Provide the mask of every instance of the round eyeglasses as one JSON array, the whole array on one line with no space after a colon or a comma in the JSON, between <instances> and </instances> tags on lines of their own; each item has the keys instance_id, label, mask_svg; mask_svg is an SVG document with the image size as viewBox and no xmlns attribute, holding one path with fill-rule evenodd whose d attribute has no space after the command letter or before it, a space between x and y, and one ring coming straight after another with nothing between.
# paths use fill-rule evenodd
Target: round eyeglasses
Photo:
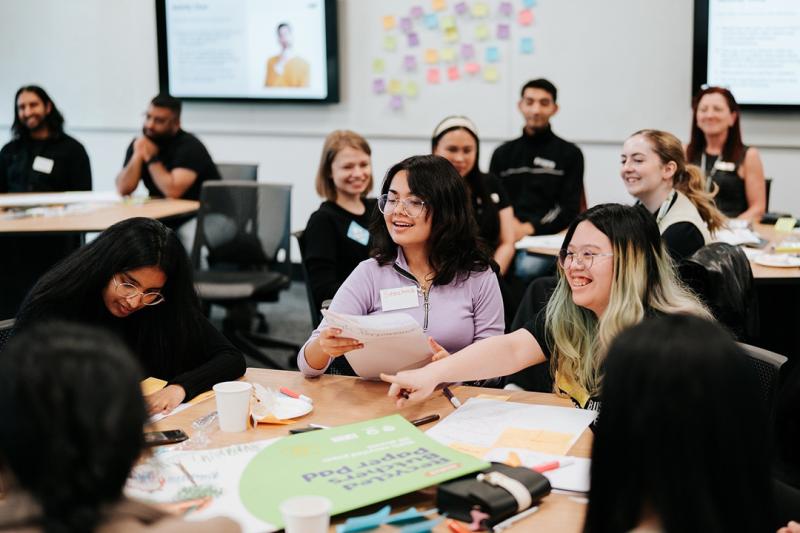
<instances>
[{"instance_id":1,"label":"round eyeglasses","mask_svg":"<svg viewBox=\"0 0 800 533\"><path fill-rule=\"evenodd\" d=\"M119 283L117 280L115 275L112 279L115 285L115 291L118 296L127 299L131 299L138 296L141 296L141 300L144 305L151 306L160 304L165 300L162 294L156 291L146 292L139 291L134 285L127 283Z\"/></svg>"},{"instance_id":2,"label":"round eyeglasses","mask_svg":"<svg viewBox=\"0 0 800 533\"><path fill-rule=\"evenodd\" d=\"M402 204L404 212L411 218L416 218L422 214L426 204L424 201L417 198L410 198L402 199L391 197L387 194L384 194L378 197L378 207L381 213L385 215L389 215L393 213L398 209L398 205Z\"/></svg>"},{"instance_id":3,"label":"round eyeglasses","mask_svg":"<svg viewBox=\"0 0 800 533\"><path fill-rule=\"evenodd\" d=\"M566 249L561 249L559 252L558 259L559 265L565 270L569 269L573 263L583 266L587 270L591 269L595 257L610 257L614 255L613 253L598 253L585 250L577 252L571 252Z\"/></svg>"}]
</instances>

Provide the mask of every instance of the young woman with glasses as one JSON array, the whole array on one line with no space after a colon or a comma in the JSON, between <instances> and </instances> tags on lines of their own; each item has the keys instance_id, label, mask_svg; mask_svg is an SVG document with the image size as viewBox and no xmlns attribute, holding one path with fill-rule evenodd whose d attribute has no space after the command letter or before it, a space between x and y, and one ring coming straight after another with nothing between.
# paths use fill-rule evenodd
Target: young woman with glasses
<instances>
[{"instance_id":1,"label":"young woman with glasses","mask_svg":"<svg viewBox=\"0 0 800 533\"><path fill-rule=\"evenodd\" d=\"M602 204L580 214L568 228L559 257L558 284L546 305L534 313L533 318L519 330L473 344L450 357L444 350L436 354L436 361L423 368L382 377L392 383L389 393L401 406L407 398L412 401L425 399L439 383L473 380L508 375L526 367L550 361L556 392L568 397L581 408L599 409L598 397L602 381L602 366L609 344L621 331L653 314L687 313L709 318L710 314L700 302L680 284L662 243L658 228L652 216L642 207Z\"/></svg>"},{"instance_id":2,"label":"young woman with glasses","mask_svg":"<svg viewBox=\"0 0 800 533\"><path fill-rule=\"evenodd\" d=\"M210 389L214 383L236 379L245 373L244 357L203 315L193 284L192 270L187 254L174 232L158 221L144 218L133 218L115 224L99 235L94 241L74 252L42 277L28 295L18 315L14 330L24 330L31 324L54 319L71 320L101 326L119 335L137 357L146 375L169 381L167 386L146 398L149 413L169 412L182 402Z\"/></svg>"},{"instance_id":3,"label":"young woman with glasses","mask_svg":"<svg viewBox=\"0 0 800 533\"><path fill-rule=\"evenodd\" d=\"M436 156L413 156L395 165L387 172L377 204L382 215L374 217L370 228L374 246L371 259L361 262L336 293L329 309L335 312L356 315L367 315L400 312L411 315L429 336L433 351L458 350L478 340L504 333L503 306L496 275L490 266L490 255L478 239L478 232L463 179L446 159ZM339 337L341 331L329 326L323 321L298 354L298 366L307 377L322 374L330 367L332 373L354 375L353 370L342 355L361 346L359 339ZM411 300L395 298L387 289L412 290Z\"/></svg>"}]
</instances>

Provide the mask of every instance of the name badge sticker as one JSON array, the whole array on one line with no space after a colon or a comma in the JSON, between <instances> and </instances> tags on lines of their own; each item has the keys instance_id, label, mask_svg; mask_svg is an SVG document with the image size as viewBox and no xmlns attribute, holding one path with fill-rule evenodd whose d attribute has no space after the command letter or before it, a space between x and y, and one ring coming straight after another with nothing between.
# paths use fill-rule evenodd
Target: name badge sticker
<instances>
[{"instance_id":1,"label":"name badge sticker","mask_svg":"<svg viewBox=\"0 0 800 533\"><path fill-rule=\"evenodd\" d=\"M369 234L368 230L363 227L356 222L351 220L347 233L347 237L357 242L362 245L367 246L369 239Z\"/></svg>"},{"instance_id":2,"label":"name badge sticker","mask_svg":"<svg viewBox=\"0 0 800 533\"><path fill-rule=\"evenodd\" d=\"M735 162L730 162L719 160L717 160L714 165L714 168L720 171L726 172L730 172L735 170Z\"/></svg>"},{"instance_id":3,"label":"name badge sticker","mask_svg":"<svg viewBox=\"0 0 800 533\"><path fill-rule=\"evenodd\" d=\"M388 311L418 307L419 303L418 288L415 286L408 286L404 287L384 289L380 290L381 305L383 311Z\"/></svg>"},{"instance_id":4,"label":"name badge sticker","mask_svg":"<svg viewBox=\"0 0 800 533\"><path fill-rule=\"evenodd\" d=\"M32 166L33 170L46 174L50 174L54 166L54 161L55 160L40 156L36 156L33 162Z\"/></svg>"},{"instance_id":5,"label":"name badge sticker","mask_svg":"<svg viewBox=\"0 0 800 533\"><path fill-rule=\"evenodd\" d=\"M533 161L533 165L537 167L546 168L551 170L556 168L556 162L540 157L535 157Z\"/></svg>"}]
</instances>

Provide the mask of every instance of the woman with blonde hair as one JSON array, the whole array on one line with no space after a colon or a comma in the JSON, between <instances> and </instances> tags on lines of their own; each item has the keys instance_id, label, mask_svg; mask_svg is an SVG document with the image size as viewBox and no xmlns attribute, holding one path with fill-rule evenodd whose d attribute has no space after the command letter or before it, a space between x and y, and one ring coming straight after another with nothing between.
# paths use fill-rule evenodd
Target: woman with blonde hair
<instances>
[{"instance_id":1,"label":"woman with blonde hair","mask_svg":"<svg viewBox=\"0 0 800 533\"><path fill-rule=\"evenodd\" d=\"M368 258L370 235L368 230L371 217L375 210L376 200L365 197L372 189L373 183L370 146L362 136L349 130L337 130L328 135L323 146L315 183L317 193L326 199L309 219L302 240L304 262L307 270L312 293L318 310L324 300L332 299L339 287L359 263Z\"/></svg>"},{"instance_id":2,"label":"woman with blonde hair","mask_svg":"<svg viewBox=\"0 0 800 533\"><path fill-rule=\"evenodd\" d=\"M401 372L394 376L383 375L383 379L392 383L389 393L402 405L405 400L418 401L428 396L439 383L464 381L509 375L526 367L550 361L555 391L572 399L577 407L599 410L598 397L602 383L602 365L609 345L620 332L649 316L678 313L691 314L707 318L712 317L702 303L680 284L661 241L657 225L650 214L643 207L604 203L580 214L568 228L558 260L558 284L548 302L532 314L533 318L520 329L511 333L482 340L462 349L453 358L442 352L435 354L436 361L420 369Z\"/></svg>"},{"instance_id":3,"label":"woman with blonde hair","mask_svg":"<svg viewBox=\"0 0 800 533\"><path fill-rule=\"evenodd\" d=\"M711 192L706 192L702 173L698 167L687 164L679 138L667 132L648 129L633 133L624 143L621 158L621 176L626 188L655 218L668 251L676 261L691 255L700 248L711 241L711 234L725 225L725 218L717 209L713 200L717 187Z\"/></svg>"}]
</instances>

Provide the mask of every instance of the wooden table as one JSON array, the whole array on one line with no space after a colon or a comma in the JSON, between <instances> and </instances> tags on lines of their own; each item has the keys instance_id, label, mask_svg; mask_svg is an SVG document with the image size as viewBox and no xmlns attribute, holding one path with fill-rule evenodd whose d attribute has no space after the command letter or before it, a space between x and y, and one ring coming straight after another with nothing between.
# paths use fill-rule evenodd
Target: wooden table
<instances>
[{"instance_id":1,"label":"wooden table","mask_svg":"<svg viewBox=\"0 0 800 533\"><path fill-rule=\"evenodd\" d=\"M437 392L424 402L398 409L386 395L388 387L385 383L367 381L353 377L324 375L318 378L306 379L298 372L258 369L250 368L243 379L274 388L285 386L309 396L314 399L314 410L294 425L284 426L261 425L257 428L243 433L223 433L218 430L211 432L209 448L278 437L288 436L288 429L314 423L333 426L357 422L398 413L410 420L438 412L443 418L454 410L444 396ZM514 525L509 531L541 531L578 532L582 530L585 505L581 499L563 494L551 494L542 501L538 512ZM461 386L451 389L462 401L481 394L510 395L509 401L525 403L571 407L571 402L551 394L511 391ZM153 424L155 430L182 429L192 436L192 421L214 410L216 402L210 399ZM434 490L424 490L391 501L395 508L413 505L430 509L434 504ZM568 453L572 456L590 457L592 434L587 429ZM449 531L443 523L433 531L444 533ZM393 532L395 528L384 526L377 531ZM367 513L380 506L369 506ZM432 428L432 424L420 428L424 430ZM364 509L351 514L364 514Z\"/></svg>"}]
</instances>

